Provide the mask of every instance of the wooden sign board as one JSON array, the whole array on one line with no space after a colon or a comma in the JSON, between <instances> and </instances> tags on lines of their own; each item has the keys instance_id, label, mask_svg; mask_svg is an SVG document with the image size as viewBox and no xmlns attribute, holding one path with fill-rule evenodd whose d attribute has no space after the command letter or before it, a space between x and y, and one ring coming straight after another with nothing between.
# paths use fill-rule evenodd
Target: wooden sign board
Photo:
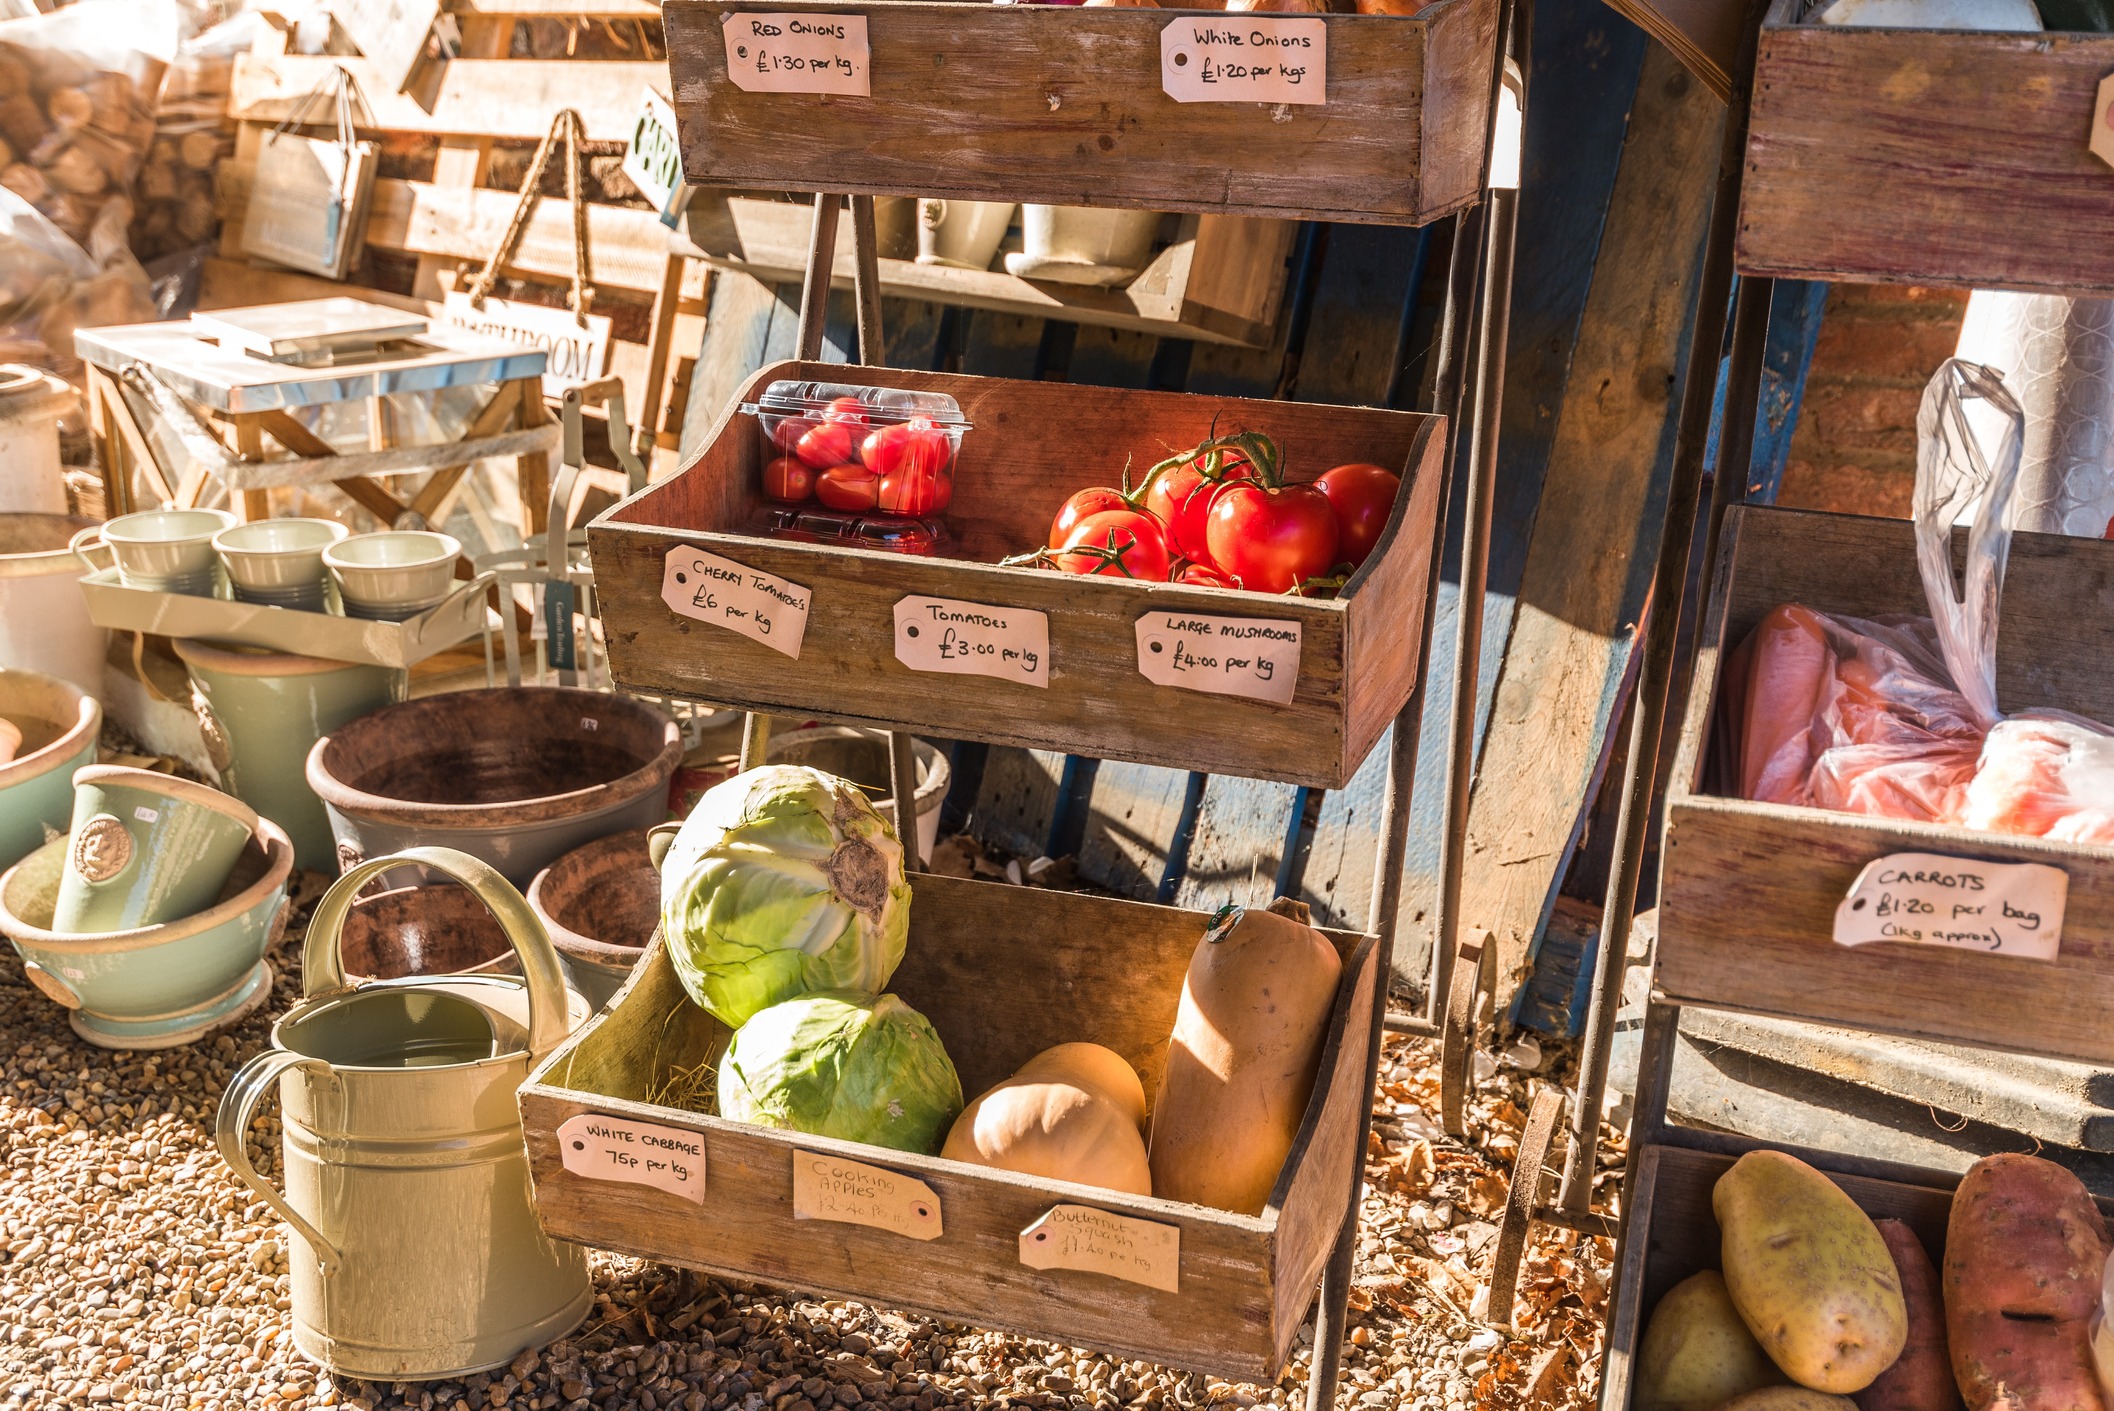
<instances>
[{"instance_id":1,"label":"wooden sign board","mask_svg":"<svg viewBox=\"0 0 2114 1411\"><path fill-rule=\"evenodd\" d=\"M331 279L343 279L360 252L376 174L378 148L373 142L357 142L347 148L332 140L313 138L294 132L270 132L263 136L243 225L242 241L245 254Z\"/></svg>"},{"instance_id":2,"label":"wooden sign board","mask_svg":"<svg viewBox=\"0 0 2114 1411\"><path fill-rule=\"evenodd\" d=\"M649 88L644 91L641 106L628 142L622 172L657 209L663 223L673 229L688 199L690 188L684 182L680 147L674 111L668 100Z\"/></svg>"},{"instance_id":3,"label":"wooden sign board","mask_svg":"<svg viewBox=\"0 0 2114 1411\"><path fill-rule=\"evenodd\" d=\"M333 0L329 8L334 19L368 59L373 73L394 92L406 91L425 50L432 28L440 13L439 0Z\"/></svg>"},{"instance_id":4,"label":"wooden sign board","mask_svg":"<svg viewBox=\"0 0 2114 1411\"><path fill-rule=\"evenodd\" d=\"M544 350L547 355L542 387L548 396L562 396L567 389L600 378L607 367L613 326L610 317L589 314L584 325L566 310L514 300L487 298L477 307L466 292L452 290L445 296L439 325Z\"/></svg>"}]
</instances>

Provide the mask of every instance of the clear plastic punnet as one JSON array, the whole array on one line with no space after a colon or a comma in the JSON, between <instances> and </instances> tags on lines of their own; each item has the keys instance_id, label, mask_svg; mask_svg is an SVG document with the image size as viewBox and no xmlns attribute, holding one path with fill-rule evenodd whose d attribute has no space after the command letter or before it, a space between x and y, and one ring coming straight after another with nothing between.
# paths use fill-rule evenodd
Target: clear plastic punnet
<instances>
[{"instance_id":1,"label":"clear plastic punnet","mask_svg":"<svg viewBox=\"0 0 2114 1411\"><path fill-rule=\"evenodd\" d=\"M968 424L952 396L873 386L782 380L771 383L757 400L739 408L756 419L763 439L762 493L769 501L785 505L810 505L857 515L878 514L920 519L944 513L952 502L954 469Z\"/></svg>"}]
</instances>

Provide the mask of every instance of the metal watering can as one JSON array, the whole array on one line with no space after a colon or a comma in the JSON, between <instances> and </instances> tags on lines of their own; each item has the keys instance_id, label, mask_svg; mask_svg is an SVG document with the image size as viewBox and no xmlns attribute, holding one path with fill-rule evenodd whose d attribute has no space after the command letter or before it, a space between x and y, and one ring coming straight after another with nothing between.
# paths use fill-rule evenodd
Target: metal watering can
<instances>
[{"instance_id":1,"label":"metal watering can","mask_svg":"<svg viewBox=\"0 0 2114 1411\"><path fill-rule=\"evenodd\" d=\"M305 941L305 1000L274 1024L271 1047L240 1069L222 1098L215 1137L227 1166L293 1227L311 1258L291 1257L295 1344L300 1352L336 1373L379 1381L453 1378L506 1364L527 1348L546 1344L577 1326L592 1302L584 1251L546 1238L535 1217L516 1090L568 1030L567 990L549 936L519 893L486 863L453 849L422 847L361 863L342 875L318 904ZM523 976L418 977L350 985L340 958L340 935L356 893L383 871L417 862L466 885L497 917L521 960ZM254 1169L243 1138L261 1101L276 1081L283 1108L284 1196Z\"/></svg>"}]
</instances>

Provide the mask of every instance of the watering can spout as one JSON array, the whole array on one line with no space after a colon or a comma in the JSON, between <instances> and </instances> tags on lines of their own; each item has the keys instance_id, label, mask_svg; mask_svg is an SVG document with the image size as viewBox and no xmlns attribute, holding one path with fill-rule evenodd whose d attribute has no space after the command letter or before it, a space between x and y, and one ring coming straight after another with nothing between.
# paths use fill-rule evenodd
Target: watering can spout
<instances>
[{"instance_id":1,"label":"watering can spout","mask_svg":"<svg viewBox=\"0 0 2114 1411\"><path fill-rule=\"evenodd\" d=\"M656 872L662 869L667 855L682 826L677 823L664 823L655 826L649 830L647 843L650 860Z\"/></svg>"}]
</instances>

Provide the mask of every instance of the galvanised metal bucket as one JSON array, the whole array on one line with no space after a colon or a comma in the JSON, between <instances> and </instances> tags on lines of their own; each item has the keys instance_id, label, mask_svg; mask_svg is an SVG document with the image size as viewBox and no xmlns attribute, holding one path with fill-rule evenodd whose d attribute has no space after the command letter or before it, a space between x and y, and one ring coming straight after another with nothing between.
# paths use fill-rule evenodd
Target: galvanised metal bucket
<instances>
[{"instance_id":1,"label":"galvanised metal bucket","mask_svg":"<svg viewBox=\"0 0 2114 1411\"><path fill-rule=\"evenodd\" d=\"M310 1257L291 1257L295 1347L334 1373L379 1381L453 1378L501 1365L570 1331L592 1302L584 1252L544 1236L534 1212L516 1093L533 1065L565 1037L569 1008L560 964L545 932L518 892L487 864L450 848L419 848L356 865L338 880L314 911L304 954L305 1000L273 1026L272 1045L235 1075L218 1110L217 1142L230 1168L292 1226ZM417 862L469 886L499 920L520 958L524 976L461 976L348 984L338 948L354 895L383 871L406 862ZM261 1100L276 1081L283 1106L284 1196L253 1168L243 1138Z\"/></svg>"}]
</instances>

